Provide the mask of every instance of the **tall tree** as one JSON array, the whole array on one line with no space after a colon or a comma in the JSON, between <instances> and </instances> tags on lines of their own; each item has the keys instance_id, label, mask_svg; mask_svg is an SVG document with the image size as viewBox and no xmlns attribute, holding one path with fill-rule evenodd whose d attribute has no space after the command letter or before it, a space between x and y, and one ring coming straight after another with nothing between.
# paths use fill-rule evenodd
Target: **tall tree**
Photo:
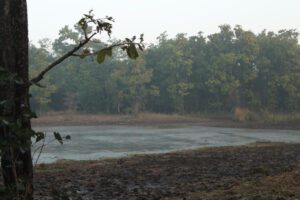
<instances>
[{"instance_id":1,"label":"tall tree","mask_svg":"<svg viewBox=\"0 0 300 200\"><path fill-rule=\"evenodd\" d=\"M148 52L146 59L146 66L153 68L153 85L157 85L160 89L160 95L150 104L157 104L153 107L157 107L159 112L175 112L184 113L185 109L184 107L185 97L189 94L191 89L193 88L193 84L191 82L190 77L192 73L192 63L190 50L189 46L188 39L185 34L178 34L175 39L168 39L166 33L162 33L159 38L159 44L151 48Z\"/></svg>"},{"instance_id":2,"label":"tall tree","mask_svg":"<svg viewBox=\"0 0 300 200\"><path fill-rule=\"evenodd\" d=\"M0 0L0 19L1 23L0 34L0 64L2 77L0 87L0 101L2 102L0 110L0 115L2 119L0 126L1 148L1 163L5 186L10 196L9 198L13 199L11 195L16 195L16 199L32 199L33 190L32 179L33 175L30 145L31 131L31 127L30 120L27 116L29 109L30 111L28 89L29 91L28 78L28 41L27 18L27 9L26 0Z\"/></svg>"},{"instance_id":3,"label":"tall tree","mask_svg":"<svg viewBox=\"0 0 300 200\"><path fill-rule=\"evenodd\" d=\"M126 106L128 111L129 111L136 116L138 115L143 103L146 96L153 96L158 95L159 92L154 86L146 85L150 83L152 76L152 69L146 69L144 65L145 63L143 56L134 62L125 63L118 68L114 70L111 76L112 80L116 81L117 85L118 95L118 112L122 111L121 110L121 105L126 108Z\"/></svg>"}]
</instances>

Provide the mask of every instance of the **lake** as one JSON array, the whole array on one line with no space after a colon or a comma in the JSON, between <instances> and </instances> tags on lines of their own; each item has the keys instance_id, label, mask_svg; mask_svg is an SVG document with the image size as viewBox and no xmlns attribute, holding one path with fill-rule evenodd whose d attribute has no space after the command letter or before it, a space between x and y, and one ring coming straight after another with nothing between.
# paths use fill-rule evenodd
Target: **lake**
<instances>
[{"instance_id":1,"label":"lake","mask_svg":"<svg viewBox=\"0 0 300 200\"><path fill-rule=\"evenodd\" d=\"M47 133L47 142L53 139L53 131L60 132L62 136L70 135L72 139L66 142L62 145L55 141L45 147L38 162L41 163L50 163L61 159L84 160L92 160L101 158L126 156L135 154L154 153L159 153L204 147L227 146L247 144L257 142L277 142L300 143L300 130L280 130L228 128L196 126L168 127L155 127L133 126L118 125L116 126L102 125L100 126L68 126L46 127L34 127L35 130ZM36 153L33 160L36 161Z\"/></svg>"}]
</instances>

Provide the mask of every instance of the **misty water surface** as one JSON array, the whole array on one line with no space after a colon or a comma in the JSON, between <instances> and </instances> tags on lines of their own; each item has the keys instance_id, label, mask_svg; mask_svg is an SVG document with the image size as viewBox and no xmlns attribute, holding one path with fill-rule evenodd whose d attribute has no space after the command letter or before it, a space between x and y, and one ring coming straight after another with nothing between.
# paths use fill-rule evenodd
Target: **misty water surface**
<instances>
[{"instance_id":1,"label":"misty water surface","mask_svg":"<svg viewBox=\"0 0 300 200\"><path fill-rule=\"evenodd\" d=\"M62 145L57 142L51 142L43 151L38 163L46 163L53 162L60 159L87 160L109 157L117 157L126 156L134 154L147 153L157 153L203 147L222 146L248 144L249 143L270 141L275 142L291 142L295 143L300 142L300 130L263 130L247 129L227 128L213 127L191 126L176 128L164 128L136 126L118 126L70 126L48 127L36 127L35 130L43 131L47 133L47 140L53 139L52 132L55 131L59 132L63 135L70 135L73 139Z\"/></svg>"}]
</instances>

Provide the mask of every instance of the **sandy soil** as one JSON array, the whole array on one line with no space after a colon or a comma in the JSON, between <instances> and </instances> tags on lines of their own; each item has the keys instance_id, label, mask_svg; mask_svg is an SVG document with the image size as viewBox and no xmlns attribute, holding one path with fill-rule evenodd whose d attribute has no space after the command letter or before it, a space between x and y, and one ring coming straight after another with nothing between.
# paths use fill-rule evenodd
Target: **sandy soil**
<instances>
[{"instance_id":1,"label":"sandy soil","mask_svg":"<svg viewBox=\"0 0 300 200\"><path fill-rule=\"evenodd\" d=\"M300 170L300 144L255 144L245 146L212 148L154 155L142 155L126 158L79 162L67 161L49 165L41 165L36 169L35 176L36 199L51 199L50 196L60 199L65 195L72 199L93 200L106 200L113 199L124 200L163 199L167 200L200 199L232 200L245 199L300 199Z\"/></svg>"}]
</instances>

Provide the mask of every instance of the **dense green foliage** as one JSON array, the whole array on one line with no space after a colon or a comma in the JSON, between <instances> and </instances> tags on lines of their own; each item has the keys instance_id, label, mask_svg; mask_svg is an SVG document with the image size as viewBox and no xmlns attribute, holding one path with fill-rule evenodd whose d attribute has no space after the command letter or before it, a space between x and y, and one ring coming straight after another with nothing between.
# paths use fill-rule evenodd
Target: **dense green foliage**
<instances>
[{"instance_id":1,"label":"dense green foliage","mask_svg":"<svg viewBox=\"0 0 300 200\"><path fill-rule=\"evenodd\" d=\"M46 89L36 89L32 90L33 95L32 104L35 109L42 112L63 110L99 113L137 113L141 110L151 112L174 113L185 113L231 111L237 107L247 108L251 110L264 110L280 112L300 111L300 47L298 41L298 33L294 30L283 30L276 33L264 31L258 34L243 29L239 26L232 28L227 25L222 25L219 32L205 37L200 32L197 36L188 37L184 34L180 34L171 39L164 33L159 36L157 44L150 45L136 61L128 60L122 50L111 52L115 55L108 58L100 65L96 63L99 58L82 58L69 59L52 71L49 76L40 83L46 86ZM65 27L60 32L60 36L52 43L46 40L42 41L40 47L30 45L30 62L32 75L37 70L72 48L80 34L78 30ZM85 48L90 50L94 48L92 43ZM136 52L126 52L134 56Z\"/></svg>"}]
</instances>

